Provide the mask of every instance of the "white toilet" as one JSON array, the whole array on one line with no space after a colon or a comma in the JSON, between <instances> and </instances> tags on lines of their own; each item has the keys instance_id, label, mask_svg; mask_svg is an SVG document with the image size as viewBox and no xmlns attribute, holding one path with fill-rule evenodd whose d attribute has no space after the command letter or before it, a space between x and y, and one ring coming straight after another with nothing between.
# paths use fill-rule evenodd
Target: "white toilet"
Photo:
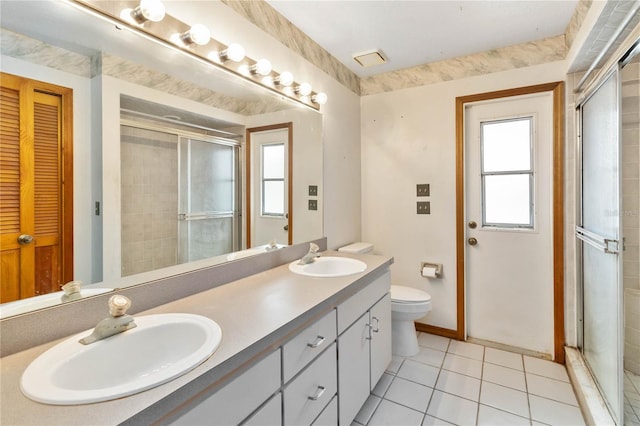
<instances>
[{"instance_id":1,"label":"white toilet","mask_svg":"<svg viewBox=\"0 0 640 426\"><path fill-rule=\"evenodd\" d=\"M423 317L431 310L431 296L427 293L421 290L405 286L391 285L392 330L392 354L402 356L412 356L417 354L419 350L414 321Z\"/></svg>"},{"instance_id":2,"label":"white toilet","mask_svg":"<svg viewBox=\"0 0 640 426\"><path fill-rule=\"evenodd\" d=\"M391 290L392 330L392 354L402 356L412 356L417 354L419 350L414 321L423 317L431 310L431 296L427 293L418 289L404 286L392 285ZM369 253L373 251L373 243L358 242L338 249L339 251L349 253Z\"/></svg>"}]
</instances>

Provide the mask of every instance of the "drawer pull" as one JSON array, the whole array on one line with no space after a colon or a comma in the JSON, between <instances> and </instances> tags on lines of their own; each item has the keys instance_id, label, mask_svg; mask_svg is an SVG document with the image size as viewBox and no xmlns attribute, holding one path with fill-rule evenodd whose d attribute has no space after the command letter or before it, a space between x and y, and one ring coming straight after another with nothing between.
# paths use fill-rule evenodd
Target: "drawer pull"
<instances>
[{"instance_id":1,"label":"drawer pull","mask_svg":"<svg viewBox=\"0 0 640 426\"><path fill-rule=\"evenodd\" d=\"M325 337L321 336L317 336L317 337L313 343L307 343L307 346L311 348L316 348L320 346L325 340Z\"/></svg>"},{"instance_id":2,"label":"drawer pull","mask_svg":"<svg viewBox=\"0 0 640 426\"><path fill-rule=\"evenodd\" d=\"M326 389L322 386L318 386L316 391L314 395L312 396L308 396L308 399L314 401L315 401L321 398L324 393Z\"/></svg>"}]
</instances>

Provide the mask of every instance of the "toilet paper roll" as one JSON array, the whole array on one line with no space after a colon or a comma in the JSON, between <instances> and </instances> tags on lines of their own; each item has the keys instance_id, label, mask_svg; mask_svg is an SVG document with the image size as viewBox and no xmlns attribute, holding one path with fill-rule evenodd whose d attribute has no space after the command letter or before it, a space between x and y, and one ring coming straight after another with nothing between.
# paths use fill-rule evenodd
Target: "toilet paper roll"
<instances>
[{"instance_id":1,"label":"toilet paper roll","mask_svg":"<svg viewBox=\"0 0 640 426\"><path fill-rule=\"evenodd\" d=\"M426 266L425 265L422 269L422 276L430 278L436 278L436 267Z\"/></svg>"}]
</instances>

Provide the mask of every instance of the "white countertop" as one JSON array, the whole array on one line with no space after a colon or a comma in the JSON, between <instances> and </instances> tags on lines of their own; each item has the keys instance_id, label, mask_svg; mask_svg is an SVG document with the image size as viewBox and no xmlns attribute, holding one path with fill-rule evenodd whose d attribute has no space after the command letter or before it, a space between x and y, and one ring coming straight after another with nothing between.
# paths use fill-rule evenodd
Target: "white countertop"
<instances>
[{"instance_id":1,"label":"white countertop","mask_svg":"<svg viewBox=\"0 0 640 426\"><path fill-rule=\"evenodd\" d=\"M178 312L198 314L215 320L223 329L223 339L219 348L207 361L188 373L170 382L157 387L122 399L93 404L70 406L57 406L38 403L26 398L19 389L20 377L30 362L59 341L47 343L0 359L0 410L0 422L3 426L16 425L104 425L119 424L146 409L184 386L182 398L186 398L191 385L194 392L219 380L229 372L238 373L256 356L274 349L296 333L311 320L333 308L370 282L370 278L361 279L372 272L375 277L391 265L393 258L371 255L350 255L328 251L322 255L352 257L364 261L367 265L365 272L344 277L330 278L317 278L298 275L289 271L287 264L149 310L135 315Z\"/></svg>"}]
</instances>

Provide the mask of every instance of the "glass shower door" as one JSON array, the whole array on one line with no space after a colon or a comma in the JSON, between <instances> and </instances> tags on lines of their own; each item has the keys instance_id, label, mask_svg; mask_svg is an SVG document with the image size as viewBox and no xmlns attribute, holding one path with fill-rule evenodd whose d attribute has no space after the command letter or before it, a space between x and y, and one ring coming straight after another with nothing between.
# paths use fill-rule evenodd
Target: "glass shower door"
<instances>
[{"instance_id":1,"label":"glass shower door","mask_svg":"<svg viewBox=\"0 0 640 426\"><path fill-rule=\"evenodd\" d=\"M620 167L619 144L620 125L619 104L619 79L617 69L579 107L582 126L581 153L581 213L576 231L582 256L581 267L583 317L582 350L584 356L617 424L622 420L622 315L620 219Z\"/></svg>"},{"instance_id":2,"label":"glass shower door","mask_svg":"<svg viewBox=\"0 0 640 426\"><path fill-rule=\"evenodd\" d=\"M237 173L238 147L226 144L181 137L180 148L179 245L178 256L181 263L217 256L237 250L239 237L238 226L238 184Z\"/></svg>"}]
</instances>

